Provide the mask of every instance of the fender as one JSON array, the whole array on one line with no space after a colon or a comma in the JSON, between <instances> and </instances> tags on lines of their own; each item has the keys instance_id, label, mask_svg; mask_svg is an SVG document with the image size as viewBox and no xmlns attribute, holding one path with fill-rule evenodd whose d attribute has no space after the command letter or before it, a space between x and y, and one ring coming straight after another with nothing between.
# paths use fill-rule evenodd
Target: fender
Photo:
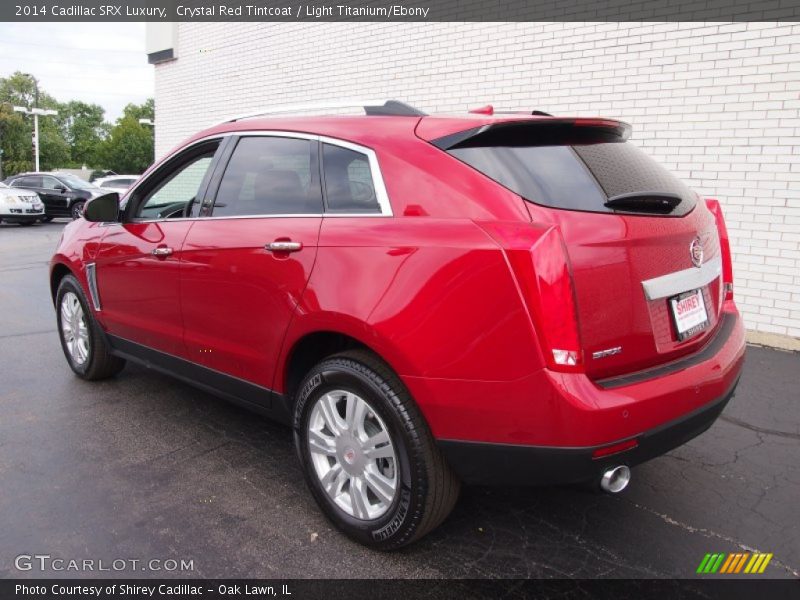
<instances>
[{"instance_id":1,"label":"fender","mask_svg":"<svg viewBox=\"0 0 800 600\"><path fill-rule=\"evenodd\" d=\"M54 302L57 288L54 284L54 277L60 268L66 268L71 274L77 278L84 292L88 296L88 283L85 268L87 264L94 262L99 250L99 244L108 229L97 223L92 223L87 226L79 219L66 225L63 231L55 253L51 259L49 267L49 275L51 286L51 294Z\"/></svg>"},{"instance_id":2,"label":"fender","mask_svg":"<svg viewBox=\"0 0 800 600\"><path fill-rule=\"evenodd\" d=\"M317 260L303 296L284 339L275 390L285 390L286 362L297 342L308 334L327 331L341 333L357 340L383 358L402 377L496 381L514 381L526 376L543 367L534 331L500 246L471 220L420 218L387 219L359 217L325 219L321 229Z\"/></svg>"}]
</instances>

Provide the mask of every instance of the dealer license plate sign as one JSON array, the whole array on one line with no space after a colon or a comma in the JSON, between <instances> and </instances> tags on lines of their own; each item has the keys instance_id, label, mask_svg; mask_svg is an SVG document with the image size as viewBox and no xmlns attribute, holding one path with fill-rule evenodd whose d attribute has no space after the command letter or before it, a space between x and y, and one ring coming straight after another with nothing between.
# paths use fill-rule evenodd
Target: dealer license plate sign
<instances>
[{"instance_id":1,"label":"dealer license plate sign","mask_svg":"<svg viewBox=\"0 0 800 600\"><path fill-rule=\"evenodd\" d=\"M682 341L691 337L708 327L708 317L703 297L702 290L692 290L669 299L673 318L679 340Z\"/></svg>"}]
</instances>

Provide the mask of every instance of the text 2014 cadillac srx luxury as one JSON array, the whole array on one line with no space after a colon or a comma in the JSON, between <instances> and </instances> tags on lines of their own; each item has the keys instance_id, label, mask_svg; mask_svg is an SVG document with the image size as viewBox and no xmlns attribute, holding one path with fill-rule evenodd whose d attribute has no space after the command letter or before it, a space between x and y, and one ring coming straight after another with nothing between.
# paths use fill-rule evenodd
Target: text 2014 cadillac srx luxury
<instances>
[{"instance_id":1,"label":"text 2014 cadillac srx luxury","mask_svg":"<svg viewBox=\"0 0 800 600\"><path fill-rule=\"evenodd\" d=\"M247 115L198 133L151 168L119 202L114 193L88 201L83 218L67 226L51 264L51 284L63 349L72 371L88 381L115 375L131 359L291 424L308 486L322 510L344 533L369 546L390 550L415 541L444 520L457 500L460 482L492 484L548 484L593 481L609 493L623 490L630 477L630 468L682 444L711 426L734 392L744 360L744 329L735 305L728 238L719 203L701 198L627 141L631 128L621 121L518 113L429 116L398 101L365 105L365 115L306 117Z\"/></svg>"}]
</instances>

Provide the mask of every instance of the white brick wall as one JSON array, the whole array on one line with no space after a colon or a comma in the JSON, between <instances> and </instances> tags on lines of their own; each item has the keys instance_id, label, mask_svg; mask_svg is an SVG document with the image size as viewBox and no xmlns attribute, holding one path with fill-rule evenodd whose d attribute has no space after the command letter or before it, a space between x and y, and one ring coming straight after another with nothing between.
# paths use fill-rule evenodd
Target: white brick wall
<instances>
[{"instance_id":1,"label":"white brick wall","mask_svg":"<svg viewBox=\"0 0 800 600\"><path fill-rule=\"evenodd\" d=\"M358 97L399 98L428 111L462 110L491 102L498 108L535 108L562 115L598 115L621 118L634 124L633 141L702 193L722 200L733 244L737 300L750 330L800 337L800 24L750 23L285 23L181 23L178 32L177 60L156 66L156 141L159 155L196 130L227 116L270 105Z\"/></svg>"}]
</instances>

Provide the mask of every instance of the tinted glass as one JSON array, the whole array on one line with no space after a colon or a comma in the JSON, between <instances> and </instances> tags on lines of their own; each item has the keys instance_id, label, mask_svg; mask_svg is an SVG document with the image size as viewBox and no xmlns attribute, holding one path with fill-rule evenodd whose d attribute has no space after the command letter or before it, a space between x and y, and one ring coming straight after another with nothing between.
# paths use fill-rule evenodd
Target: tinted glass
<instances>
[{"instance_id":1,"label":"tinted glass","mask_svg":"<svg viewBox=\"0 0 800 600\"><path fill-rule=\"evenodd\" d=\"M686 185L632 144L616 142L569 146L565 145L535 146L485 146L454 148L448 152L531 202L557 208L601 212L615 212L603 204L610 198L622 194L638 192L666 192L678 194L682 200L679 207L670 214L679 215L689 212L695 203L695 196Z\"/></svg>"},{"instance_id":2,"label":"tinted glass","mask_svg":"<svg viewBox=\"0 0 800 600\"><path fill-rule=\"evenodd\" d=\"M312 177L311 155L311 142L307 140L277 137L245 137L239 141L226 168L216 195L213 211L213 216L224 216L318 214L322 212L321 193L316 178Z\"/></svg>"},{"instance_id":3,"label":"tinted glass","mask_svg":"<svg viewBox=\"0 0 800 600\"><path fill-rule=\"evenodd\" d=\"M380 213L380 208L375 191L373 180L368 158L365 154L337 146L327 144L323 144L323 164L327 206L328 210L332 212L373 213Z\"/></svg>"},{"instance_id":4,"label":"tinted glass","mask_svg":"<svg viewBox=\"0 0 800 600\"><path fill-rule=\"evenodd\" d=\"M608 197L629 193L645 191L671 192L680 195L684 202L694 202L695 196L687 186L637 147L628 143L607 143L581 146L574 146L575 150L597 179Z\"/></svg>"},{"instance_id":5,"label":"tinted glass","mask_svg":"<svg viewBox=\"0 0 800 600\"><path fill-rule=\"evenodd\" d=\"M450 153L530 201L555 207L588 210L602 209L606 198L597 183L569 146L532 146L528 147L472 147L453 149Z\"/></svg>"},{"instance_id":6,"label":"tinted glass","mask_svg":"<svg viewBox=\"0 0 800 600\"><path fill-rule=\"evenodd\" d=\"M16 180L11 184L15 187L27 187L42 188L42 178L39 176L27 176Z\"/></svg>"},{"instance_id":7,"label":"tinted glass","mask_svg":"<svg viewBox=\"0 0 800 600\"><path fill-rule=\"evenodd\" d=\"M58 175L63 183L74 189L87 190L96 190L98 187L76 176L69 174Z\"/></svg>"}]
</instances>

